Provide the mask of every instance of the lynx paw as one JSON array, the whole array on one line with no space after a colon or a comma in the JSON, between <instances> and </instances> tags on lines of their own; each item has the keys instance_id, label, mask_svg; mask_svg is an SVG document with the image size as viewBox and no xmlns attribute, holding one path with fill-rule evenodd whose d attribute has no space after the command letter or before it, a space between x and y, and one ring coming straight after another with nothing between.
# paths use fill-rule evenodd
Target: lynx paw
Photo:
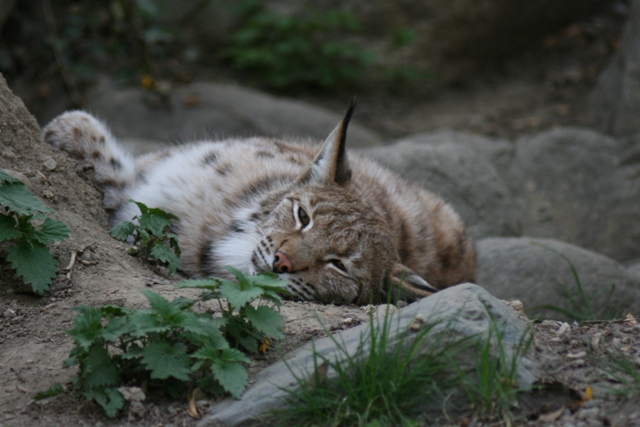
<instances>
[{"instance_id":1,"label":"lynx paw","mask_svg":"<svg viewBox=\"0 0 640 427\"><path fill-rule=\"evenodd\" d=\"M53 146L65 151L74 157L80 159L95 160L101 158L106 148L108 139L112 138L106 127L91 115L81 111L72 111L63 114L57 117L44 128L42 134L42 139Z\"/></svg>"}]
</instances>

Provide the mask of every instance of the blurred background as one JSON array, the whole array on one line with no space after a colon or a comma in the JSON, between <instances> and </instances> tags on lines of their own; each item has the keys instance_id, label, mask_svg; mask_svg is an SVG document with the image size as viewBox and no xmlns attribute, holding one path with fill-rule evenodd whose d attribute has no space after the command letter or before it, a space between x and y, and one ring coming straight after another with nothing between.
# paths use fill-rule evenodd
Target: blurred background
<instances>
[{"instance_id":1,"label":"blurred background","mask_svg":"<svg viewBox=\"0 0 640 427\"><path fill-rule=\"evenodd\" d=\"M340 113L355 93L361 101L357 119L386 138L444 127L509 138L560 125L587 125L586 100L617 47L631 5L626 0L400 0L396 1L366 0L268 1L248 0L91 0L2 0L0 7L0 71L42 125L65 109L91 107L92 88L107 78L114 89L135 88L145 92L149 104L161 104L178 88L199 81L231 83L276 95L302 100ZM200 101L197 95L179 100L186 105L196 106Z\"/></svg>"}]
</instances>

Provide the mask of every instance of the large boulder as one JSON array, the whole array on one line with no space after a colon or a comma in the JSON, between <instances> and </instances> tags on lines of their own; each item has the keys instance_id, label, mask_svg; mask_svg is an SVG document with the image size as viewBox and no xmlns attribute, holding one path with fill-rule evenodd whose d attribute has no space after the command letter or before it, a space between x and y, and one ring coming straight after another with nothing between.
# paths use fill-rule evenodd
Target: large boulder
<instances>
[{"instance_id":1,"label":"large boulder","mask_svg":"<svg viewBox=\"0 0 640 427\"><path fill-rule=\"evenodd\" d=\"M550 306L581 313L587 317L621 313L625 310L635 310L640 302L640 276L634 275L619 263L603 255L566 243L551 239L521 238L489 238L478 241L476 246L478 254L478 283L497 297L509 300L518 299L522 301L529 316L535 316L564 319L568 317L555 310L538 309L543 306Z\"/></svg>"},{"instance_id":2,"label":"large boulder","mask_svg":"<svg viewBox=\"0 0 640 427\"><path fill-rule=\"evenodd\" d=\"M498 148L492 148L481 138L462 133L454 133L431 136L420 135L411 137L389 146L377 147L361 151L366 155L380 162L406 178L416 182L440 195L454 206L469 227L471 234L476 238L491 236L506 236L519 235L519 226L513 214L512 202L507 185L492 162L501 163L505 152Z\"/></svg>"},{"instance_id":3,"label":"large boulder","mask_svg":"<svg viewBox=\"0 0 640 427\"><path fill-rule=\"evenodd\" d=\"M640 81L640 0L634 0L631 5L631 11L624 30L619 50L615 55L606 69L602 72L596 87L591 96L590 105L590 112L594 120L595 126L602 131L616 136L627 135L640 132Z\"/></svg>"},{"instance_id":4,"label":"large boulder","mask_svg":"<svg viewBox=\"0 0 640 427\"><path fill-rule=\"evenodd\" d=\"M547 237L569 242L607 255L619 261L633 260L640 257L640 173L640 159L636 150L623 141L614 139L593 131L582 129L562 128L541 133L530 139L519 141L508 180L517 199L523 235L539 237Z\"/></svg>"},{"instance_id":5,"label":"large boulder","mask_svg":"<svg viewBox=\"0 0 640 427\"><path fill-rule=\"evenodd\" d=\"M478 337L502 336L501 346L494 340L493 355L503 352L509 359L515 356L519 343L528 337L529 330L527 322L521 319L508 305L492 296L480 287L470 284L464 284L446 290L394 312L388 322L389 344L404 337L403 345L410 345L416 334L405 335L409 329L414 332L420 328L433 328L414 356L419 357L435 345L442 345L442 334L453 341L474 339ZM210 426L225 427L244 425L263 425L265 413L285 407L290 397L286 389L293 389L299 386L298 378L308 379L317 366L314 353L334 363L364 356L368 353L367 339L370 335L371 324L367 323L340 333L335 336L323 338L307 345L286 356L285 360L275 363L258 374L255 381L240 400L228 399L214 407L211 414L207 416L199 423L200 427ZM520 387L530 387L537 378L537 364L528 354L518 360L516 377ZM478 359L472 353L472 348L463 355L465 360L459 360L462 369L473 369L473 363ZM327 374L327 381L335 380L336 373L330 367ZM374 320L379 332L383 324L383 317Z\"/></svg>"},{"instance_id":6,"label":"large boulder","mask_svg":"<svg viewBox=\"0 0 640 427\"><path fill-rule=\"evenodd\" d=\"M309 138L323 140L342 118L342 111L331 112L300 101L272 96L265 93L231 84L201 82L175 87L163 97L139 88L120 88L108 79L104 79L87 94L87 109L105 121L118 137L169 142L180 142L211 137L215 138L261 136ZM375 132L353 122L349 128L349 147L369 147L383 144L382 139ZM345 110L350 100L345 97Z\"/></svg>"}]
</instances>

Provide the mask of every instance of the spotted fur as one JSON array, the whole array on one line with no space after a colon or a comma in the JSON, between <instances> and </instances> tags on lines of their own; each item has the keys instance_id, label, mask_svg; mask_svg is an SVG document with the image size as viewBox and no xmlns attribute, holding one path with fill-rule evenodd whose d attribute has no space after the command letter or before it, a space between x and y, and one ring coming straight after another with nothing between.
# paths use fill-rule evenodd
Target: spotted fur
<instances>
[{"instance_id":1,"label":"spotted fur","mask_svg":"<svg viewBox=\"0 0 640 427\"><path fill-rule=\"evenodd\" d=\"M351 303L362 304L383 300L389 294L395 299L412 301L452 285L475 280L475 250L457 213L438 196L402 179L369 159L345 151L346 132L353 106L322 145L262 138L233 139L185 144L135 158L126 152L103 123L85 112L77 111L68 112L53 120L42 132L45 141L94 166L94 181L104 190L104 206L110 212L112 225L131 219L139 212L132 199L174 214L178 219L175 225L182 251L181 269L192 277L229 276L222 266L229 265L250 274L274 270L288 282L292 299L344 304Z\"/></svg>"}]
</instances>

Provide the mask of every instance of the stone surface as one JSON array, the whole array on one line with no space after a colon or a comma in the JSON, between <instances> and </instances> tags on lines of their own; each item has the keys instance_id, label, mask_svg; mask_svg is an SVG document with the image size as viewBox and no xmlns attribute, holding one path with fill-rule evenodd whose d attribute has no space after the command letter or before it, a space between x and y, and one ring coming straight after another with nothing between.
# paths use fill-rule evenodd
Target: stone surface
<instances>
[{"instance_id":1,"label":"stone surface","mask_svg":"<svg viewBox=\"0 0 640 427\"><path fill-rule=\"evenodd\" d=\"M640 149L627 141L614 139L590 130L573 128L561 128L540 133L532 138L519 141L511 168L506 180L510 185L517 202L523 235L558 239L602 253L619 261L625 261L640 258L640 163Z\"/></svg>"},{"instance_id":2,"label":"stone surface","mask_svg":"<svg viewBox=\"0 0 640 427\"><path fill-rule=\"evenodd\" d=\"M436 131L416 134L406 136L395 141L398 144L402 143L434 145L445 144L454 144L472 152L478 154L488 161L502 174L508 171L514 154L514 144L509 141L502 139L492 138L467 132L454 130L445 129Z\"/></svg>"},{"instance_id":3,"label":"stone surface","mask_svg":"<svg viewBox=\"0 0 640 427\"><path fill-rule=\"evenodd\" d=\"M331 112L300 101L276 97L254 90L230 84L200 82L172 88L165 98L153 93L136 88L119 88L104 78L88 95L87 109L105 121L118 137L149 140L155 140L161 143L191 141L206 138L219 138L241 136L262 136L308 138L324 140L342 118L342 111ZM382 140L375 132L357 124L357 119L349 125L349 148L382 145ZM345 111L351 100L345 99Z\"/></svg>"},{"instance_id":4,"label":"stone surface","mask_svg":"<svg viewBox=\"0 0 640 427\"><path fill-rule=\"evenodd\" d=\"M640 132L640 84L640 0L633 0L631 4L631 10L623 34L619 49L608 66L602 73L596 87L591 96L590 105L590 112L598 129L610 134L619 136Z\"/></svg>"},{"instance_id":5,"label":"stone surface","mask_svg":"<svg viewBox=\"0 0 640 427\"><path fill-rule=\"evenodd\" d=\"M516 299L522 301L526 313L531 317L537 316L561 319L567 318L551 310L535 310L538 306L549 305L574 310L567 298L561 295L566 290L576 301L580 301L580 295L568 259L575 268L587 301L598 308L627 309L635 310L640 303L640 276L634 276L622 265L606 256L555 240L522 237L520 238L488 238L478 241L476 246L478 253L478 283L498 298L510 300ZM611 299L607 302L608 291L613 283L615 287ZM585 309L584 304L579 303L581 309Z\"/></svg>"},{"instance_id":6,"label":"stone surface","mask_svg":"<svg viewBox=\"0 0 640 427\"><path fill-rule=\"evenodd\" d=\"M410 139L404 142L388 146L371 148L362 152L387 166L406 178L416 182L440 195L454 206L470 229L471 234L475 237L519 235L519 226L514 216L508 187L493 164L477 151L468 147L476 144L477 140L470 135L464 144L460 140L442 141L432 143ZM464 134L456 133L459 140Z\"/></svg>"},{"instance_id":7,"label":"stone surface","mask_svg":"<svg viewBox=\"0 0 640 427\"><path fill-rule=\"evenodd\" d=\"M515 312L505 303L493 297L486 290L471 284L464 284L446 290L408 306L393 313L389 329L391 343L394 336L407 330L419 315L425 320L422 326L435 325L433 331L427 338L424 348L428 348L432 339L436 339L437 333L446 330L446 337L454 339L488 334L493 318L500 331L504 333L502 350L511 356L514 347L528 332L527 322L520 320ZM368 337L370 324L365 324L338 334L334 338L327 337L305 346L286 356L286 361L277 362L259 373L254 384L246 392L241 400L226 400L214 407L211 414L206 417L199 423L199 427L210 426L218 426L261 425L260 417L264 412L284 407L288 394L282 389L296 387L297 383L292 371L299 377L307 378L314 369L313 349L324 357L330 360L341 360L346 355L336 348L335 341L340 342L351 356L356 353L362 336ZM530 386L536 378L537 370L535 362L527 358L522 358L518 368L518 381L520 386ZM471 362L475 360L472 355L467 354L464 359ZM329 382L335 374L330 369L327 375Z\"/></svg>"}]
</instances>

